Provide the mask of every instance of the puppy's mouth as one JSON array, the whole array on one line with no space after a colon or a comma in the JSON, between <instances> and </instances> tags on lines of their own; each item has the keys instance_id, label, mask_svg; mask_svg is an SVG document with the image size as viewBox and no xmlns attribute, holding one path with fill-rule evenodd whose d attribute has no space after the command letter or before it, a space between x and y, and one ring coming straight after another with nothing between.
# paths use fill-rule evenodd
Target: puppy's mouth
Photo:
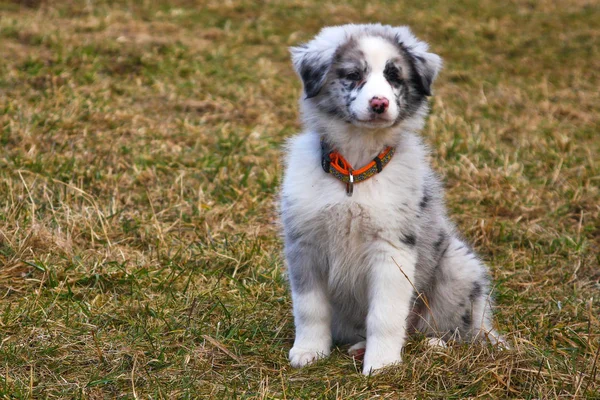
<instances>
[{"instance_id":1,"label":"puppy's mouth","mask_svg":"<svg viewBox=\"0 0 600 400\"><path fill-rule=\"evenodd\" d=\"M372 127L382 127L391 126L394 122L394 120L384 116L378 115L374 115L370 117L372 118L364 119L355 118L356 123L361 126Z\"/></svg>"}]
</instances>

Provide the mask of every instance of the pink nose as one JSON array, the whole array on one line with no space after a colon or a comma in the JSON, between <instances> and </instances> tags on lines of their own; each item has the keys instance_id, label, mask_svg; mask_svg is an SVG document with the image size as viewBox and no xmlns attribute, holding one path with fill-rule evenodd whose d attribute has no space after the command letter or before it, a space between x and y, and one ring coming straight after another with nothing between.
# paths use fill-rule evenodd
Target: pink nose
<instances>
[{"instance_id":1,"label":"pink nose","mask_svg":"<svg viewBox=\"0 0 600 400\"><path fill-rule=\"evenodd\" d=\"M383 97L373 97L370 101L369 103L372 110L374 112L378 114L382 114L383 113L388 109L389 105L389 101L387 98Z\"/></svg>"}]
</instances>

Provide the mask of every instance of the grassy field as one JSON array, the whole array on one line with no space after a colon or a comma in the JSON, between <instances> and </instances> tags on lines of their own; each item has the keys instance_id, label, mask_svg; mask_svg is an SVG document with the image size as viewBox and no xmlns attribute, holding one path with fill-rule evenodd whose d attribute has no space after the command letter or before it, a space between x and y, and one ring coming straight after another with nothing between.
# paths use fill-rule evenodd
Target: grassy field
<instances>
[{"instance_id":1,"label":"grassy field","mask_svg":"<svg viewBox=\"0 0 600 400\"><path fill-rule=\"evenodd\" d=\"M260 1L30 1L0 3L0 398L340 398L600 398L600 93L600 4L590 0L492 1ZM364 378L344 347L335 350L330 358L300 371L289 368L286 357L293 340L293 322L277 221L276 198L281 175L281 145L300 128L296 103L302 87L291 68L286 47L308 40L324 25L372 21L409 26L446 60L432 99L432 114L423 133L432 150L432 162L446 182L448 206L457 224L491 266L497 300L496 321L513 348L509 350L455 345L443 350L428 348L421 337L409 341L402 366L375 377Z\"/></svg>"}]
</instances>

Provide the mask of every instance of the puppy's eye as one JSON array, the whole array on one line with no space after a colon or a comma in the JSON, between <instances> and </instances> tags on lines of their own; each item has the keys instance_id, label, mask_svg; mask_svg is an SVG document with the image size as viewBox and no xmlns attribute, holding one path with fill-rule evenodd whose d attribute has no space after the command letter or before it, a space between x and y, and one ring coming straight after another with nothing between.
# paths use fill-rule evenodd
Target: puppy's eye
<instances>
[{"instance_id":1,"label":"puppy's eye","mask_svg":"<svg viewBox=\"0 0 600 400\"><path fill-rule=\"evenodd\" d=\"M403 82L402 73L401 68L400 68L395 65L391 63L387 63L385 68L384 71L384 75L385 77L392 85L397 86L401 85Z\"/></svg>"},{"instance_id":2,"label":"puppy's eye","mask_svg":"<svg viewBox=\"0 0 600 400\"><path fill-rule=\"evenodd\" d=\"M359 81L362 79L362 75L360 72L356 71L352 71L345 76L345 79L347 79L351 81Z\"/></svg>"}]
</instances>

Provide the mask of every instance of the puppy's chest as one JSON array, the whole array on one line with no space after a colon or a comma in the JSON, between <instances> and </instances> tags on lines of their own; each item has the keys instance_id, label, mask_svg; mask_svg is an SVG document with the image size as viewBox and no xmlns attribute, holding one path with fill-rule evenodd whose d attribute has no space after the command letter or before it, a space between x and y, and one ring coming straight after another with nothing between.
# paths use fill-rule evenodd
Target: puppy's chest
<instances>
[{"instance_id":1,"label":"puppy's chest","mask_svg":"<svg viewBox=\"0 0 600 400\"><path fill-rule=\"evenodd\" d=\"M376 210L371 208L366 205L358 203L346 203L344 204L332 205L331 207L323 211L322 216L317 223L321 225L319 231L324 232L332 245L347 245L355 248L360 245L376 240L385 228L378 217Z\"/></svg>"},{"instance_id":2,"label":"puppy's chest","mask_svg":"<svg viewBox=\"0 0 600 400\"><path fill-rule=\"evenodd\" d=\"M343 262L348 262L356 258L360 258L374 248L374 244L383 241L388 242L398 240L398 227L403 224L402 218L394 208L348 201L337 204L331 204L319 210L310 219L306 227L311 240L314 244L328 253L327 257L331 262L333 258L348 258Z\"/></svg>"},{"instance_id":3,"label":"puppy's chest","mask_svg":"<svg viewBox=\"0 0 600 400\"><path fill-rule=\"evenodd\" d=\"M311 191L311 200L295 203L305 209L298 214L305 216L305 232L309 234L316 245L331 252L359 255L358 252L368 249L373 244L380 241L393 242L398 240L398 232L411 224L414 218L410 211L416 207L409 207L414 201L411 197L410 190L404 186L394 185L384 180L373 179L373 181L356 185L354 196L348 197L341 185L324 185L315 191Z\"/></svg>"},{"instance_id":4,"label":"puppy's chest","mask_svg":"<svg viewBox=\"0 0 600 400\"><path fill-rule=\"evenodd\" d=\"M372 260L381 255L381 248L391 243L394 246L398 244L399 236L396 229L399 222L398 218L390 213L365 204L348 202L331 206L323 211L318 219L314 222L319 227L312 232L316 232L312 242L324 253L322 254L327 261L326 267L330 291L332 296L345 298L344 293L352 292L357 296L361 297L364 292Z\"/></svg>"}]
</instances>

